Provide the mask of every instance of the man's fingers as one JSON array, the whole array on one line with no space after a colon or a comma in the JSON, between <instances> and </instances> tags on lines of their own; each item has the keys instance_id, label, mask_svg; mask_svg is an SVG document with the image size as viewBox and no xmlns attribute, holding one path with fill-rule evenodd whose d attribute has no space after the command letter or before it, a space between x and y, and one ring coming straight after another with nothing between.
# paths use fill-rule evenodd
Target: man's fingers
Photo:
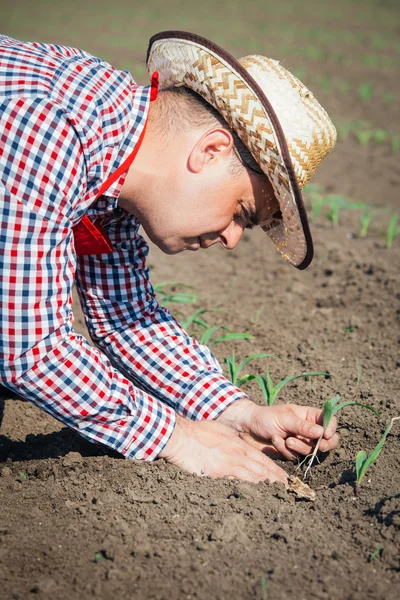
<instances>
[{"instance_id":1,"label":"man's fingers","mask_svg":"<svg viewBox=\"0 0 400 600\"><path fill-rule=\"evenodd\" d=\"M288 449L286 445L285 440L278 435L274 435L272 438L272 442L274 446L281 456L282 456L288 460L292 461L297 459L297 455L293 452Z\"/></svg>"},{"instance_id":2,"label":"man's fingers","mask_svg":"<svg viewBox=\"0 0 400 600\"><path fill-rule=\"evenodd\" d=\"M334 436L337 426L337 418L333 417L330 422L324 433L324 439L328 440L332 438Z\"/></svg>"},{"instance_id":3,"label":"man's fingers","mask_svg":"<svg viewBox=\"0 0 400 600\"><path fill-rule=\"evenodd\" d=\"M298 435L312 439L316 439L320 437L324 432L323 427L320 425L311 422L307 420L298 418L296 415L288 413L286 419L288 419L284 422L285 428L288 433Z\"/></svg>"},{"instance_id":4,"label":"man's fingers","mask_svg":"<svg viewBox=\"0 0 400 600\"><path fill-rule=\"evenodd\" d=\"M287 487L287 476L284 471L275 465L278 468L269 468L268 466L258 463L254 463L248 466L235 466L232 472L232 475L227 478L231 479L235 478L253 483L257 483L267 480L272 483L278 481L282 483Z\"/></svg>"},{"instance_id":5,"label":"man's fingers","mask_svg":"<svg viewBox=\"0 0 400 600\"><path fill-rule=\"evenodd\" d=\"M301 439L290 437L283 441L285 441L286 446L292 451L303 455L307 455L311 453L315 447L317 441L313 440ZM327 452L337 447L339 443L339 438L338 434L334 434L332 438L328 440L322 439L319 445L319 450L322 452Z\"/></svg>"},{"instance_id":6,"label":"man's fingers","mask_svg":"<svg viewBox=\"0 0 400 600\"><path fill-rule=\"evenodd\" d=\"M275 448L272 444L266 442L254 435L243 433L245 434L241 434L241 439L251 446L257 449L258 451L271 458L279 458L280 454Z\"/></svg>"},{"instance_id":7,"label":"man's fingers","mask_svg":"<svg viewBox=\"0 0 400 600\"><path fill-rule=\"evenodd\" d=\"M320 445L320 449L322 452L326 452L336 448L339 444L339 438L338 434L335 433L329 440L322 439Z\"/></svg>"}]
</instances>

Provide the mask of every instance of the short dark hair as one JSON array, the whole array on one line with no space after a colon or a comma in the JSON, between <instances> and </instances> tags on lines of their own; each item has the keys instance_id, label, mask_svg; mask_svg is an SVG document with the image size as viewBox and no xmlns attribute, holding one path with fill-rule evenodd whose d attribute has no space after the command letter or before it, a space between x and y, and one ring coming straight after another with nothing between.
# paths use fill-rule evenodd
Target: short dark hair
<instances>
[{"instance_id":1,"label":"short dark hair","mask_svg":"<svg viewBox=\"0 0 400 600\"><path fill-rule=\"evenodd\" d=\"M197 128L214 126L218 124L231 133L234 141L234 150L233 159L230 167L230 171L233 176L237 176L243 173L243 168L248 168L262 176L266 177L249 150L236 134L218 111L201 96L186 86L171 86L160 91L159 96L167 97L167 103L161 102L159 106L161 123L169 129L174 129L178 131L186 127L193 127Z\"/></svg>"}]
</instances>

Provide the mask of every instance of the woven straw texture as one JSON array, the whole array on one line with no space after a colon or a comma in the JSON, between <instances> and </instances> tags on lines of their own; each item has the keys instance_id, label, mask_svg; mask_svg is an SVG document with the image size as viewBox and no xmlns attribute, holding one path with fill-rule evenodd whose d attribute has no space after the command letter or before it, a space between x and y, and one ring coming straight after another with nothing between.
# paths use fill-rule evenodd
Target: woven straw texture
<instances>
[{"instance_id":1,"label":"woven straw texture","mask_svg":"<svg viewBox=\"0 0 400 600\"><path fill-rule=\"evenodd\" d=\"M307 240L304 230L308 225L300 193L293 188L289 172L291 167L300 189L307 184L318 166L334 145L336 140L336 131L327 114L308 89L294 76L274 60L258 55L249 55L238 61L258 84L271 104L283 131L292 164L284 161L282 143L269 115L257 95L248 84L223 57L198 43L182 39L168 38L153 43L148 58L148 73L159 71L160 89L183 83L202 96L219 111L231 128L235 130L269 179L281 208L282 218L268 221L261 225L285 259L295 266L301 266L307 254Z\"/></svg>"}]
</instances>

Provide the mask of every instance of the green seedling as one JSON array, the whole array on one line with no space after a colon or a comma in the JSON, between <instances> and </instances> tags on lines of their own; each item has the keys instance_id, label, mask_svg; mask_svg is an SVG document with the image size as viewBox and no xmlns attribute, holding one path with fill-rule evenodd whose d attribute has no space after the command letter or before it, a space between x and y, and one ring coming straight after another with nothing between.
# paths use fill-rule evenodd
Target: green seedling
<instances>
[{"instance_id":1,"label":"green seedling","mask_svg":"<svg viewBox=\"0 0 400 600\"><path fill-rule=\"evenodd\" d=\"M267 577L264 575L262 575L261 578L261 585L263 597L263 600L268 600L267 581Z\"/></svg>"},{"instance_id":2,"label":"green seedling","mask_svg":"<svg viewBox=\"0 0 400 600\"><path fill-rule=\"evenodd\" d=\"M391 148L393 153L397 153L400 149L400 135L393 135L391 141Z\"/></svg>"},{"instance_id":3,"label":"green seedling","mask_svg":"<svg viewBox=\"0 0 400 600\"><path fill-rule=\"evenodd\" d=\"M382 129L377 129L373 130L373 139L375 143L380 144L384 143L388 138L389 134L388 132Z\"/></svg>"},{"instance_id":4,"label":"green seedling","mask_svg":"<svg viewBox=\"0 0 400 600\"><path fill-rule=\"evenodd\" d=\"M263 398L266 405L269 406L273 405L281 391L288 383L297 379L318 376L330 376L330 374L325 372L317 372L305 373L298 375L285 378L274 386L268 368L265 376L261 375L251 375L248 377L248 381L255 380L258 384L262 392Z\"/></svg>"},{"instance_id":5,"label":"green seedling","mask_svg":"<svg viewBox=\"0 0 400 600\"><path fill-rule=\"evenodd\" d=\"M333 398L329 400L324 404L323 415L323 427L324 433L328 426L333 416L340 410L345 407L350 405L359 406L366 408L371 411L379 417L379 414L374 408L368 405L353 401L345 401L338 404L340 399L340 395L338 395ZM313 452L304 459L300 464L298 468L306 461L309 459L309 463L305 471L304 475L304 479L305 479L316 457L320 443L322 439L324 434L322 434L318 440L315 447Z\"/></svg>"},{"instance_id":6,"label":"green seedling","mask_svg":"<svg viewBox=\"0 0 400 600\"><path fill-rule=\"evenodd\" d=\"M208 323L201 318L201 316L208 312L222 312L225 310L221 308L222 309L200 309L196 311L188 317L183 321L181 323L182 327L187 330L190 325L195 324L199 325L205 328L211 327Z\"/></svg>"},{"instance_id":7,"label":"green seedling","mask_svg":"<svg viewBox=\"0 0 400 600\"><path fill-rule=\"evenodd\" d=\"M372 98L373 94L373 92L372 85L368 82L364 82L359 86L359 90L358 91L360 100L364 101L368 101Z\"/></svg>"},{"instance_id":8,"label":"green seedling","mask_svg":"<svg viewBox=\"0 0 400 600\"><path fill-rule=\"evenodd\" d=\"M344 81L342 81L341 83L340 81L338 88L340 92L345 94L349 92L350 90L350 85L348 82Z\"/></svg>"},{"instance_id":9,"label":"green seedling","mask_svg":"<svg viewBox=\"0 0 400 600\"><path fill-rule=\"evenodd\" d=\"M225 326L213 326L206 329L203 333L199 341L201 344L208 345L210 348L218 343L240 339L254 339L254 337L250 334L238 332L234 332L229 328ZM228 333L218 337L216 339L212 339L214 335L218 330L223 330L228 332Z\"/></svg>"},{"instance_id":10,"label":"green seedling","mask_svg":"<svg viewBox=\"0 0 400 600\"><path fill-rule=\"evenodd\" d=\"M376 460L381 452L386 441L388 435L392 428L394 421L400 419L400 417L393 417L390 422L383 434L381 439L377 445L369 455L363 450L359 451L356 458L356 472L357 482L356 487L355 494L358 498L360 486L363 479L367 470Z\"/></svg>"},{"instance_id":11,"label":"green seedling","mask_svg":"<svg viewBox=\"0 0 400 600\"><path fill-rule=\"evenodd\" d=\"M380 555L383 548L383 544L379 544L375 550L371 553L368 560L371 562L379 555Z\"/></svg>"},{"instance_id":12,"label":"green seedling","mask_svg":"<svg viewBox=\"0 0 400 600\"><path fill-rule=\"evenodd\" d=\"M373 136L373 130L366 130L362 131L356 131L355 134L357 139L361 146L362 145L367 145L372 138Z\"/></svg>"},{"instance_id":13,"label":"green seedling","mask_svg":"<svg viewBox=\"0 0 400 600\"><path fill-rule=\"evenodd\" d=\"M19 471L19 475L22 480L28 480L28 476L25 472Z\"/></svg>"},{"instance_id":14,"label":"green seedling","mask_svg":"<svg viewBox=\"0 0 400 600\"><path fill-rule=\"evenodd\" d=\"M390 249L394 240L400 233L400 226L397 225L398 217L397 213L391 217L387 230L386 235L386 247Z\"/></svg>"},{"instance_id":15,"label":"green seedling","mask_svg":"<svg viewBox=\"0 0 400 600\"><path fill-rule=\"evenodd\" d=\"M374 215L378 214L379 211L374 210L370 207L367 206L363 211L361 215L360 224L360 236L362 237L366 237L367 235L370 224Z\"/></svg>"},{"instance_id":16,"label":"green seedling","mask_svg":"<svg viewBox=\"0 0 400 600\"><path fill-rule=\"evenodd\" d=\"M248 381L255 378L253 375L245 375L241 377L240 376L241 371L252 361L256 359L265 358L269 357L280 358L276 355L269 353L258 353L250 355L237 365L236 362L235 353L233 352L231 356L224 358L224 362L227 366L228 376L231 382L235 385L239 387Z\"/></svg>"},{"instance_id":17,"label":"green seedling","mask_svg":"<svg viewBox=\"0 0 400 600\"><path fill-rule=\"evenodd\" d=\"M334 225L339 225L339 218L340 212L344 210L361 209L365 207L365 203L350 202L343 197L338 195L329 195L325 197L325 203L328 207L328 211L325 215L332 223Z\"/></svg>"},{"instance_id":18,"label":"green seedling","mask_svg":"<svg viewBox=\"0 0 400 600\"><path fill-rule=\"evenodd\" d=\"M192 303L196 302L199 298L199 296L195 294L186 292L180 292L168 291L164 288L182 287L188 289L193 289L193 286L187 285L180 282L164 282L152 286L155 292L160 295L163 303L173 302L178 303Z\"/></svg>"}]
</instances>

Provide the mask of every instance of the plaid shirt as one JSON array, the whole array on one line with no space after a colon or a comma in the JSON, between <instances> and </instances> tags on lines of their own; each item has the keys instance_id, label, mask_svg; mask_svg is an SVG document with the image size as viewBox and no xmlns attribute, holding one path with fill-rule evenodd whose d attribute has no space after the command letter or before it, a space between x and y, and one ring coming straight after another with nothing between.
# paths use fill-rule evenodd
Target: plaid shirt
<instances>
[{"instance_id":1,"label":"plaid shirt","mask_svg":"<svg viewBox=\"0 0 400 600\"><path fill-rule=\"evenodd\" d=\"M193 420L214 419L230 404L245 395L224 377L220 366L208 348L189 336L167 310L157 303L145 263L149 248L139 233L139 221L117 206L126 172L96 200L102 184L131 154L145 125L150 101L150 87L137 86L128 72L114 69L110 64L79 49L51 44L21 42L0 34L0 304L1 308L0 382L46 411L90 440L100 442L131 458L153 460L165 446L174 428L176 413ZM100 219L113 247L113 253L76 256L72 229L85 215L93 221ZM71 289L75 280L90 334L95 344L95 348L73 330Z\"/></svg>"}]
</instances>

